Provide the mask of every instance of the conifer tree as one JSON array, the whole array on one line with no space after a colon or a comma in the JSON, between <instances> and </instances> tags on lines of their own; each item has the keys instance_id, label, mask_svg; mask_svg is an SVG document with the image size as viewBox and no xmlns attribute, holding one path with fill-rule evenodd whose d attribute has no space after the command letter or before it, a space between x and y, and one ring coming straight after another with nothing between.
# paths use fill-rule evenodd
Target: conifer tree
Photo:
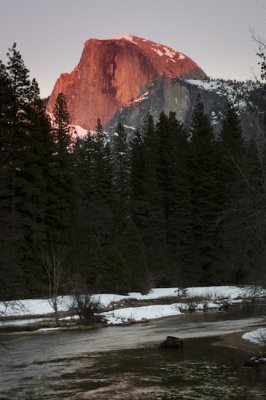
<instances>
[{"instance_id":1,"label":"conifer tree","mask_svg":"<svg viewBox=\"0 0 266 400\"><path fill-rule=\"evenodd\" d=\"M182 124L176 120L176 114L170 111L168 120L169 130L173 136L171 141L173 146L172 159L170 167L170 176L172 177L171 186L171 192L169 196L169 213L167 229L167 233L169 248L171 252L175 266L173 273L173 278L178 282L184 282L184 273L186 265L186 248L188 241L188 224L190 208L189 206L190 198L190 185L188 172L189 168L188 137L187 133Z\"/></svg>"},{"instance_id":2,"label":"conifer tree","mask_svg":"<svg viewBox=\"0 0 266 400\"><path fill-rule=\"evenodd\" d=\"M97 120L96 130L93 136L93 143L92 166L92 175L94 187L93 188L93 199L99 203L110 204L111 182L110 152L109 146L106 135L104 131L100 119Z\"/></svg>"},{"instance_id":3,"label":"conifer tree","mask_svg":"<svg viewBox=\"0 0 266 400\"><path fill-rule=\"evenodd\" d=\"M112 139L111 157L112 173L112 191L114 206L114 211L116 219L116 228L119 232L124 228L126 220L129 214L129 196L130 174L130 163L129 150L127 142L127 135L123 126L120 122Z\"/></svg>"},{"instance_id":4,"label":"conifer tree","mask_svg":"<svg viewBox=\"0 0 266 400\"><path fill-rule=\"evenodd\" d=\"M13 121L13 117L12 113L13 109L13 93L11 89L11 84L5 65L0 61L0 233L0 299L5 300L12 298L16 295L18 275L18 272L15 260L14 247L12 241L12 232L11 228L12 224L11 211L11 193L10 182L13 171L12 165L13 159L13 153L12 132L10 128Z\"/></svg>"},{"instance_id":5,"label":"conifer tree","mask_svg":"<svg viewBox=\"0 0 266 400\"><path fill-rule=\"evenodd\" d=\"M45 233L46 215L48 199L47 193L48 189L48 182L52 159L52 142L51 127L45 112L44 106L39 96L38 86L34 80L31 87L32 91L32 100L30 104L25 107L26 112L24 122L24 129L27 130L24 141L24 150L21 154L21 169L19 178L23 181L23 186L20 194L23 201L21 206L21 210L23 225L23 235L24 239L23 248L23 274L26 281L26 286L32 290L38 290L40 286L41 265L40 254L40 250L45 240Z\"/></svg>"},{"instance_id":6,"label":"conifer tree","mask_svg":"<svg viewBox=\"0 0 266 400\"><path fill-rule=\"evenodd\" d=\"M92 291L99 289L99 284L102 278L101 274L103 261L102 250L98 239L96 235L89 228L82 239L79 250L79 254L75 256L79 258L79 273L81 277L84 281L85 286Z\"/></svg>"},{"instance_id":7,"label":"conifer tree","mask_svg":"<svg viewBox=\"0 0 266 400\"><path fill-rule=\"evenodd\" d=\"M247 161L246 156L246 148L244 140L242 136L241 128L239 118L234 108L229 105L222 125L219 144L221 155L221 169L223 196L223 232L225 251L226 256L225 263L229 274L229 279L234 282L241 282L246 274L245 267L245 259L242 245L246 240L244 237L245 226L246 220L245 199L248 192L248 175L245 169L245 165Z\"/></svg>"},{"instance_id":8,"label":"conifer tree","mask_svg":"<svg viewBox=\"0 0 266 400\"><path fill-rule=\"evenodd\" d=\"M116 246L114 246L108 250L104 258L103 263L102 275L100 283L101 288L106 292L117 293L123 294L124 293L128 293L130 289L130 272L128 268L124 259L119 251Z\"/></svg>"},{"instance_id":9,"label":"conifer tree","mask_svg":"<svg viewBox=\"0 0 266 400\"><path fill-rule=\"evenodd\" d=\"M145 210L145 217L143 227L141 230L146 248L149 263L149 267L153 274L156 285L166 285L170 284L172 266L168 255L166 229L166 222L164 205L163 190L162 185L160 185L160 176L158 168L159 164L159 145L158 132L154 126L153 118L149 114L142 127L144 159L143 170L143 194Z\"/></svg>"},{"instance_id":10,"label":"conifer tree","mask_svg":"<svg viewBox=\"0 0 266 400\"><path fill-rule=\"evenodd\" d=\"M84 139L79 139L77 140L73 149L74 169L74 174L75 184L77 195L77 210L76 219L75 242L77 249L81 240L82 240L85 233L90 227L90 206L92 201L93 187L92 164L92 160L93 144L91 134L88 132Z\"/></svg>"},{"instance_id":11,"label":"conifer tree","mask_svg":"<svg viewBox=\"0 0 266 400\"><path fill-rule=\"evenodd\" d=\"M12 93L12 102L11 107L12 113L10 121L9 136L9 154L10 182L9 187L11 211L11 228L12 240L17 243L21 240L23 240L23 235L21 223L21 216L20 209L23 202L20 196L21 190L23 187L23 178L21 177L23 150L24 152L24 143L27 132L27 128L25 129L25 122L27 122L27 115L26 106L30 104L31 100L31 82L29 78L29 72L25 65L20 53L16 48L16 44L14 44L7 54L8 57L7 70L10 86Z\"/></svg>"},{"instance_id":12,"label":"conifer tree","mask_svg":"<svg viewBox=\"0 0 266 400\"><path fill-rule=\"evenodd\" d=\"M104 131L100 120L98 119L95 133L92 134L90 144L87 148L90 154L89 165L90 171L90 182L88 182L88 188L90 192L88 195L88 201L90 225L91 229L95 232L100 241L101 245L106 248L113 242L113 233L114 229L112 207L111 184L111 172L110 149L107 135Z\"/></svg>"},{"instance_id":13,"label":"conifer tree","mask_svg":"<svg viewBox=\"0 0 266 400\"><path fill-rule=\"evenodd\" d=\"M45 180L44 171L40 166L44 150L39 146L37 151L37 141L42 141L44 132L40 132L41 119L46 121L45 133L49 136L49 128L39 96L38 86L35 80L30 81L29 72L25 66L20 53L14 44L8 53L8 61L6 69L1 63L1 83L5 84L5 100L1 103L2 113L0 146L2 151L0 156L4 174L1 174L1 181L2 191L0 208L5 216L1 231L5 233L5 253L11 245L12 251L6 259L9 269L13 271L13 275L19 277L19 281L16 285L20 292L21 297L28 290L33 289L33 283L36 270L36 262L33 249L37 247L37 232L40 232L40 217L43 213L42 200L45 196L46 190L41 190L42 197L39 191ZM13 296L17 295L13 291Z\"/></svg>"},{"instance_id":14,"label":"conifer tree","mask_svg":"<svg viewBox=\"0 0 266 400\"><path fill-rule=\"evenodd\" d=\"M214 138L213 131L208 118L204 113L203 105L199 99L194 111L190 128L191 139L190 146L190 211L189 220L188 263L187 275L190 283L199 283L210 284L218 281L219 277L220 268L222 264L221 255L221 244L219 240L219 227L218 218L221 212L220 193L220 183L218 177L218 156L217 147Z\"/></svg>"},{"instance_id":15,"label":"conifer tree","mask_svg":"<svg viewBox=\"0 0 266 400\"><path fill-rule=\"evenodd\" d=\"M136 225L140 230L143 226L145 218L146 202L144 196L143 174L144 162L145 158L143 140L141 135L140 130L136 130L136 131L131 141L130 162L130 217L134 220Z\"/></svg>"},{"instance_id":16,"label":"conifer tree","mask_svg":"<svg viewBox=\"0 0 266 400\"><path fill-rule=\"evenodd\" d=\"M75 192L73 178L73 159L71 151L71 146L73 142L73 130L70 124L70 118L67 109L66 100L64 94L60 93L57 98L55 105L53 114L54 116L52 134L53 132L53 153L52 168L50 172L48 192L49 196L47 215L47 232L48 242L52 241L61 244L66 244L70 242L71 230L73 223L73 219L75 211Z\"/></svg>"},{"instance_id":17,"label":"conifer tree","mask_svg":"<svg viewBox=\"0 0 266 400\"><path fill-rule=\"evenodd\" d=\"M126 228L119 240L118 244L118 248L125 261L130 272L131 280L131 291L138 291L142 293L146 293L149 291L151 283L150 280L151 276L148 267L148 262L144 245L143 241L139 232L136 226L132 220L129 220L127 224Z\"/></svg>"}]
</instances>

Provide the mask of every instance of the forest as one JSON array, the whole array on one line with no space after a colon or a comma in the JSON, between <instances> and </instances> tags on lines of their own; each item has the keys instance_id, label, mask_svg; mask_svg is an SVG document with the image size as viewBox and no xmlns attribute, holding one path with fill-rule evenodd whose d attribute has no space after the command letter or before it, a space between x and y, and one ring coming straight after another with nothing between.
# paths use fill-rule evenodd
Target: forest
<instances>
[{"instance_id":1,"label":"forest","mask_svg":"<svg viewBox=\"0 0 266 400\"><path fill-rule=\"evenodd\" d=\"M258 138L255 132L251 132L249 140L244 140L238 115L232 105L228 104L220 133L215 135L200 98L194 110L190 126L185 128L176 118L174 110L167 115L162 113L157 122L148 114L141 128L128 135L122 124L118 125L115 134L111 137L105 132L100 120L96 121L95 132L88 132L84 138L78 138L69 116L65 97L61 92L56 101L52 120L46 113L36 80L31 80L21 55L15 44L9 50L7 63L0 62L0 299L4 300L69 293L74 290L91 293L126 293L133 290L147 293L151 287L234 284L262 284L265 279L264 265L266 254L266 150L264 138Z\"/></svg>"}]
</instances>

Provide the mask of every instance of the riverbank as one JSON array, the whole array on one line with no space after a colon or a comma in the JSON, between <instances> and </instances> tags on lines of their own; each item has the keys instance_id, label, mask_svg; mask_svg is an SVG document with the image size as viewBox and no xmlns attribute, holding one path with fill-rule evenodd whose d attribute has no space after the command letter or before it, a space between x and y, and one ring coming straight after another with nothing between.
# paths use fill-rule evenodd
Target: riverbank
<instances>
[{"instance_id":1,"label":"riverbank","mask_svg":"<svg viewBox=\"0 0 266 400\"><path fill-rule=\"evenodd\" d=\"M250 327L248 330L246 329L239 332L230 333L220 337L219 341L213 343L213 346L216 346L230 348L241 351L247 353L247 355L254 355L259 353L261 349L259 345L251 342L242 338L243 334L257 328L257 326L252 327L254 328Z\"/></svg>"},{"instance_id":2,"label":"riverbank","mask_svg":"<svg viewBox=\"0 0 266 400\"><path fill-rule=\"evenodd\" d=\"M97 316L102 322L102 326L111 325L128 325L146 322L161 318L196 312L226 312L230 309L245 304L251 304L256 299L260 299L266 296L266 291L262 290L253 297L251 296L252 290L248 287L224 286L217 286L215 287L198 287L182 289L180 288L160 288L152 289L148 294L144 295L140 293L130 293L126 295L104 294L96 294L91 296L91 300L98 303L98 309ZM0 332L13 332L25 331L30 332L35 331L46 332L58 329L55 325L55 320L50 299L30 299L13 302L5 303L0 303ZM81 328L78 316L73 306L73 298L70 296L62 296L58 298L58 315L60 323L60 329L79 329Z\"/></svg>"}]
</instances>

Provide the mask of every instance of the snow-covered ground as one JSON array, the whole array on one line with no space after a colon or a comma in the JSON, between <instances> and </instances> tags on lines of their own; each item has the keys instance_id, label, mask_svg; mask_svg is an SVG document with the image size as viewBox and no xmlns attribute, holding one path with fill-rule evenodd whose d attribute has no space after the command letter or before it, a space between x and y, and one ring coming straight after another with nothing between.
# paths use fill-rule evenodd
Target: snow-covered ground
<instances>
[{"instance_id":1,"label":"snow-covered ground","mask_svg":"<svg viewBox=\"0 0 266 400\"><path fill-rule=\"evenodd\" d=\"M143 319L151 319L164 317L173 315L177 315L192 307L195 311L212 310L220 309L223 302L232 303L242 301L251 294L247 288L241 288L234 286L214 286L212 287L194 287L183 289L177 288L160 288L152 289L148 294L144 295L133 292L127 295L105 294L96 294L92 296L93 300L97 301L102 308L112 307L112 311L107 311L100 314L106 318L108 324L116 324L123 323L130 320L140 321ZM11 323L7 321L3 321L4 318L11 317L16 318L18 325L33 323L30 319L21 319L21 317L28 318L36 317L45 319L46 316L53 313L53 309L49 299L29 299L16 302L0 303L0 316L2 316L2 322L0 325ZM157 304L139 307L126 307L126 304L121 305L121 302L134 299L138 301L149 300L157 300ZM71 296L63 296L58 298L58 312L67 312L71 306L72 302ZM158 304L161 298L170 298L173 297L173 304ZM259 292L260 296L266 296L266 290ZM174 297L181 296L178 303L174 302Z\"/></svg>"},{"instance_id":2,"label":"snow-covered ground","mask_svg":"<svg viewBox=\"0 0 266 400\"><path fill-rule=\"evenodd\" d=\"M116 309L112 311L108 312L104 312L98 315L105 317L107 324L121 324L126 323L131 321L140 322L146 320L172 316L181 314L189 309L189 303L174 303L167 305L154 305L135 307L124 308ZM205 303L201 303L195 304L195 311L212 310L216 310L220 309L220 305L216 303L207 302Z\"/></svg>"},{"instance_id":3,"label":"snow-covered ground","mask_svg":"<svg viewBox=\"0 0 266 400\"><path fill-rule=\"evenodd\" d=\"M242 288L234 286L213 286L211 287L196 287L188 288L186 291L188 297L203 297L212 300L220 300L227 299L228 301L233 300L240 298L242 299L248 297L249 297L249 291L246 287ZM266 295L266 290L265 293Z\"/></svg>"},{"instance_id":4,"label":"snow-covered ground","mask_svg":"<svg viewBox=\"0 0 266 400\"><path fill-rule=\"evenodd\" d=\"M51 304L48 299L28 299L26 300L21 300L14 302L8 302L6 303L0 302L0 316L9 317L15 317L41 315L45 315L50 314L54 312ZM59 296L58 299L58 311L68 311L72 300L70 296Z\"/></svg>"},{"instance_id":5,"label":"snow-covered ground","mask_svg":"<svg viewBox=\"0 0 266 400\"><path fill-rule=\"evenodd\" d=\"M266 328L261 328L245 333L242 337L242 338L251 342L257 344L261 346L265 346L266 348Z\"/></svg>"},{"instance_id":6,"label":"snow-covered ground","mask_svg":"<svg viewBox=\"0 0 266 400\"><path fill-rule=\"evenodd\" d=\"M177 315L181 314L180 308L180 304L176 304L166 305L155 305L136 307L132 307L114 310L110 312L106 312L99 314L106 318L108 324L119 324L124 323L130 321L134 321L138 322L147 319L154 319L169 316Z\"/></svg>"}]
</instances>

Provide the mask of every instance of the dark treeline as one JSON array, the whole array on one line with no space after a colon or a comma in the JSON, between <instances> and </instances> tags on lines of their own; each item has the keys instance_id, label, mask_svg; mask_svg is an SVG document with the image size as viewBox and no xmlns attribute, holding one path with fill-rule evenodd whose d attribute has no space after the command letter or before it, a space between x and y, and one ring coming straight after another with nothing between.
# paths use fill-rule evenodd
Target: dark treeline
<instances>
[{"instance_id":1,"label":"dark treeline","mask_svg":"<svg viewBox=\"0 0 266 400\"><path fill-rule=\"evenodd\" d=\"M64 95L60 93L55 104L52 125L46 114L36 81L32 80L15 45L9 50L7 65L0 64L0 298L5 299L41 295L55 295L77 289L115 293L133 291L147 292L151 286L214 285L229 283L262 283L266 251L266 150L264 145L258 146L253 136L248 143L242 139L240 122L234 109L228 105L220 135L215 137L209 120L199 99L194 111L190 127L185 130L172 111L168 116L162 113L157 124L148 114L141 128L129 137L120 123L110 141L98 120L95 133L88 133L84 139L77 139L72 129Z\"/></svg>"}]
</instances>

